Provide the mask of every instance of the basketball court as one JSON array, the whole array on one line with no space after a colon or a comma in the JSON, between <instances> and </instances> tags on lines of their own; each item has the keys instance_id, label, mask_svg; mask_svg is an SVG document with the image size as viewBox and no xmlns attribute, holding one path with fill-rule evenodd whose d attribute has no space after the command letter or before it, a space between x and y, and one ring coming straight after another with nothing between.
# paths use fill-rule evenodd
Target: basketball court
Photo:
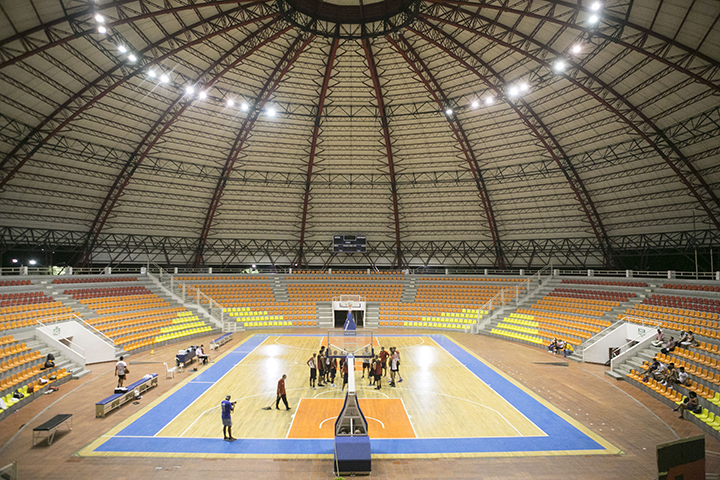
<instances>
[{"instance_id":1,"label":"basketball court","mask_svg":"<svg viewBox=\"0 0 720 480\"><path fill-rule=\"evenodd\" d=\"M259 456L279 458L331 458L333 454L333 426L343 404L342 378L339 374L334 385L313 389L309 386L307 360L328 341L328 335L274 335L258 334L252 336L98 439L79 452L80 456L183 456L190 457ZM357 360L355 372L357 397L366 419L374 458L551 455L618 454L620 450L584 427L449 338L443 335L395 335L374 337L375 354L380 346L398 348L401 353L401 373L404 381L391 388L386 377L380 390L369 386ZM219 403L228 393L237 404L233 418L233 442L223 442ZM286 373L287 394L292 410L274 409L277 380Z\"/></svg>"}]
</instances>

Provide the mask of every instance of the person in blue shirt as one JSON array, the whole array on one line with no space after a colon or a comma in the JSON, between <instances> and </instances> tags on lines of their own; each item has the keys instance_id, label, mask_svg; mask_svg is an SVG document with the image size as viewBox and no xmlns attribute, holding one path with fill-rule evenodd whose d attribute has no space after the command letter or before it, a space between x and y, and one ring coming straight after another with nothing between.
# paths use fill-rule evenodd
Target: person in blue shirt
<instances>
[{"instance_id":1,"label":"person in blue shirt","mask_svg":"<svg viewBox=\"0 0 720 480\"><path fill-rule=\"evenodd\" d=\"M232 425L231 415L234 409L236 402L230 402L231 395L227 395L225 400L221 402L221 415L223 426L224 440L231 441L237 440L232 437L231 431Z\"/></svg>"}]
</instances>

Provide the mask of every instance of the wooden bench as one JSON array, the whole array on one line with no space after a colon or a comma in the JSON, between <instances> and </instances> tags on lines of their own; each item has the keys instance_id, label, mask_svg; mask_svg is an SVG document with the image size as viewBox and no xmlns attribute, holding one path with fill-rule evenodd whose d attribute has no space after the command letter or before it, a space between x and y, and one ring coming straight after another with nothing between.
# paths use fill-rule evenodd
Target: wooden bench
<instances>
[{"instance_id":1,"label":"wooden bench","mask_svg":"<svg viewBox=\"0 0 720 480\"><path fill-rule=\"evenodd\" d=\"M231 332L224 334L216 339L212 340L210 344L210 349L213 350L218 348L233 339L233 334L234 333Z\"/></svg>"},{"instance_id":2,"label":"wooden bench","mask_svg":"<svg viewBox=\"0 0 720 480\"><path fill-rule=\"evenodd\" d=\"M43 433L45 432L49 447L52 444L55 434L61 425L67 422L69 430L70 432L72 429L72 414L59 414L44 423L33 429L33 446L37 445L38 441Z\"/></svg>"},{"instance_id":3,"label":"wooden bench","mask_svg":"<svg viewBox=\"0 0 720 480\"><path fill-rule=\"evenodd\" d=\"M134 399L135 395L135 390L138 390L141 394L150 388L158 385L158 374L154 373L150 374L150 378L144 378L128 386L127 387L127 392L114 394L96 403L96 418L104 418L107 413Z\"/></svg>"}]
</instances>

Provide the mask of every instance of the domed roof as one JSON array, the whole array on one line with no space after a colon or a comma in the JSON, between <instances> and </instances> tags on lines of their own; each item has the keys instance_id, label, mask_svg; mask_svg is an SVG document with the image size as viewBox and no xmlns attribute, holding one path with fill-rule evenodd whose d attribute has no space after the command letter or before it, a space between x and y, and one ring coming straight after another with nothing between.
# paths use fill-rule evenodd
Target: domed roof
<instances>
[{"instance_id":1,"label":"domed roof","mask_svg":"<svg viewBox=\"0 0 720 480\"><path fill-rule=\"evenodd\" d=\"M333 233L366 234L373 262L396 265L439 263L504 267L542 264L555 256L577 265L614 265L613 253L637 241L659 242L669 232L720 231L720 4L714 1L648 0L599 2L550 0L495 1L319 0L154 2L125 0L89 2L11 0L3 3L0 18L0 106L1 133L0 222L4 227L69 233L89 256L113 235L151 245L195 265L259 259L321 265L331 261Z\"/></svg>"}]
</instances>

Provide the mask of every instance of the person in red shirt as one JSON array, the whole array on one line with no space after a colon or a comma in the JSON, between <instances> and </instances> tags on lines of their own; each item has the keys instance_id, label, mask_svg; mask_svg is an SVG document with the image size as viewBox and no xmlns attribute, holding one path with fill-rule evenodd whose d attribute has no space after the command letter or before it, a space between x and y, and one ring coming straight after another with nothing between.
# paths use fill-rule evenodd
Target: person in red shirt
<instances>
[{"instance_id":1,"label":"person in red shirt","mask_svg":"<svg viewBox=\"0 0 720 480\"><path fill-rule=\"evenodd\" d=\"M385 351L384 347L381 347L381 351L379 352L379 356L384 376L387 376L387 363L388 353L389 352Z\"/></svg>"},{"instance_id":2,"label":"person in red shirt","mask_svg":"<svg viewBox=\"0 0 720 480\"><path fill-rule=\"evenodd\" d=\"M341 361L341 365L343 377L343 384L341 388L341 392L345 390L344 389L348 382L348 363L347 358L343 358Z\"/></svg>"},{"instance_id":3,"label":"person in red shirt","mask_svg":"<svg viewBox=\"0 0 720 480\"><path fill-rule=\"evenodd\" d=\"M285 385L286 374L283 374L281 379L278 382L277 388L277 392L276 409L280 410L279 409L279 405L281 399L285 405L286 410L290 410L286 396L286 392Z\"/></svg>"},{"instance_id":4,"label":"person in red shirt","mask_svg":"<svg viewBox=\"0 0 720 480\"><path fill-rule=\"evenodd\" d=\"M375 372L374 370L375 375L376 389L381 389L381 385L382 373L384 366L384 365L376 355L375 366Z\"/></svg>"}]
</instances>

